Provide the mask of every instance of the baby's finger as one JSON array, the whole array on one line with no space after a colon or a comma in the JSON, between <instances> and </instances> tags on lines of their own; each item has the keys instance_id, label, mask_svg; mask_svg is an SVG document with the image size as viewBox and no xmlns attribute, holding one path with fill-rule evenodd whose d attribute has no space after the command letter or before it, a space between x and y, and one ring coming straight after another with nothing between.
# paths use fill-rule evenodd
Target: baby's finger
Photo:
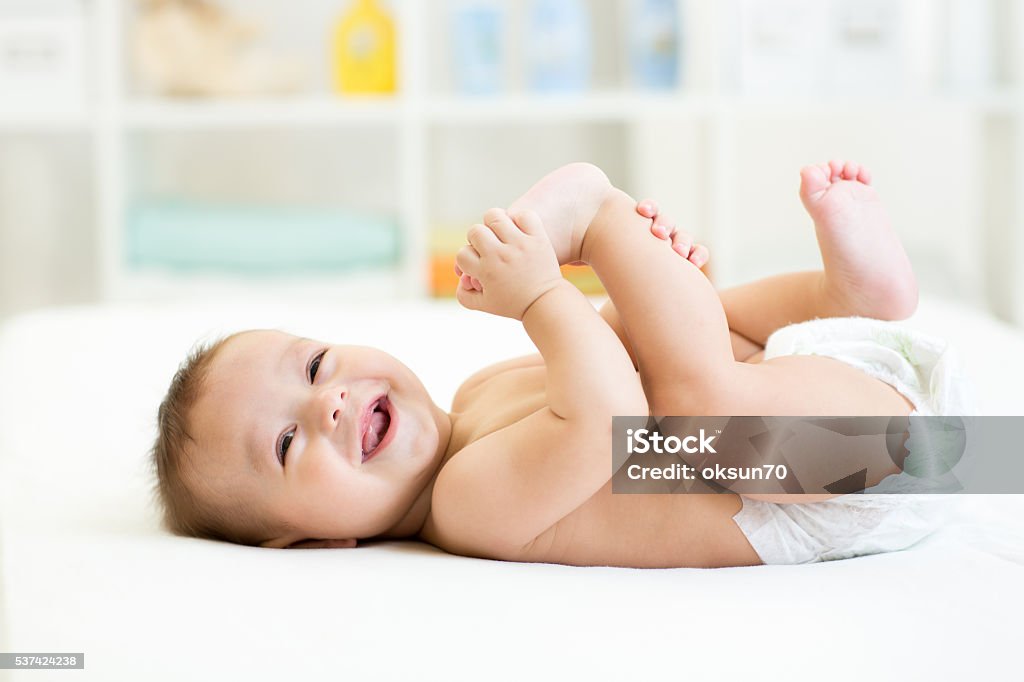
<instances>
[{"instance_id":1,"label":"baby's finger","mask_svg":"<svg viewBox=\"0 0 1024 682\"><path fill-rule=\"evenodd\" d=\"M690 262L698 268L703 268L707 263L709 259L709 251L706 246L697 243L693 248L689 258Z\"/></svg>"},{"instance_id":2,"label":"baby's finger","mask_svg":"<svg viewBox=\"0 0 1024 682\"><path fill-rule=\"evenodd\" d=\"M522 232L520 231L504 209L496 208L491 208L484 215L484 222L503 243L508 243Z\"/></svg>"},{"instance_id":3,"label":"baby's finger","mask_svg":"<svg viewBox=\"0 0 1024 682\"><path fill-rule=\"evenodd\" d=\"M636 209L637 213L646 218L656 218L658 214L659 208L656 202L652 200L646 199L638 202Z\"/></svg>"},{"instance_id":4,"label":"baby's finger","mask_svg":"<svg viewBox=\"0 0 1024 682\"><path fill-rule=\"evenodd\" d=\"M478 272L480 264L480 256L476 249L470 245L465 245L456 254L456 266L461 272L460 277L468 276L467 273Z\"/></svg>"},{"instance_id":5,"label":"baby's finger","mask_svg":"<svg viewBox=\"0 0 1024 682\"><path fill-rule=\"evenodd\" d=\"M533 236L547 236L543 223L539 215L535 212L531 210L525 210L515 214L510 217L523 233Z\"/></svg>"},{"instance_id":6,"label":"baby's finger","mask_svg":"<svg viewBox=\"0 0 1024 682\"><path fill-rule=\"evenodd\" d=\"M455 294L458 301L463 307L472 310L479 310L481 307L482 293L477 291L460 286L456 290Z\"/></svg>"},{"instance_id":7,"label":"baby's finger","mask_svg":"<svg viewBox=\"0 0 1024 682\"><path fill-rule=\"evenodd\" d=\"M469 228L467 235L467 239L470 245L475 248L478 254L482 254L491 251L501 243L497 235L488 226L481 224L475 224ZM467 268L463 267L464 271Z\"/></svg>"}]
</instances>

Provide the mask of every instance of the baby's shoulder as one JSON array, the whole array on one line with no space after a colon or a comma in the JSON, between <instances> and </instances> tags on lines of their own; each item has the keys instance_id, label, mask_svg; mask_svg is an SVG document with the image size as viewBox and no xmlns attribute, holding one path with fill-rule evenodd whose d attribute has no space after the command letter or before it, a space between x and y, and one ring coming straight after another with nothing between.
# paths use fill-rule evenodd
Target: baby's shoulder
<instances>
[{"instance_id":1,"label":"baby's shoulder","mask_svg":"<svg viewBox=\"0 0 1024 682\"><path fill-rule=\"evenodd\" d=\"M533 354L500 362L481 369L465 380L456 392L453 402L453 409L457 411L465 406L465 402L471 398L471 394L489 381L505 373L513 370L531 367L543 366L544 362L541 354Z\"/></svg>"}]
</instances>

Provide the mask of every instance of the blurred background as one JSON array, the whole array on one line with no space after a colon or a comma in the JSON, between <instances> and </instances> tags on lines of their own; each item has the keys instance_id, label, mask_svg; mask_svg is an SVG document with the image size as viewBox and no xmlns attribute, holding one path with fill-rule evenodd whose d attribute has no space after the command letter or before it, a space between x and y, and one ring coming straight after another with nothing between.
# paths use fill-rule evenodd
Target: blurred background
<instances>
[{"instance_id":1,"label":"blurred background","mask_svg":"<svg viewBox=\"0 0 1024 682\"><path fill-rule=\"evenodd\" d=\"M710 275L720 287L787 270L819 267L813 230L797 199L799 166L839 157L869 165L915 265L924 294L954 300L1024 324L1024 203L1016 170L1024 161L1024 51L1024 6L1009 0L303 0L0 0L0 317L41 306L88 302L230 298L372 300L451 296L455 283L451 262L468 226L491 205L506 205L544 173L563 163L585 159L602 166L616 184L638 197L651 197L711 249ZM570 274L588 292L598 285L586 268Z\"/></svg>"}]
</instances>

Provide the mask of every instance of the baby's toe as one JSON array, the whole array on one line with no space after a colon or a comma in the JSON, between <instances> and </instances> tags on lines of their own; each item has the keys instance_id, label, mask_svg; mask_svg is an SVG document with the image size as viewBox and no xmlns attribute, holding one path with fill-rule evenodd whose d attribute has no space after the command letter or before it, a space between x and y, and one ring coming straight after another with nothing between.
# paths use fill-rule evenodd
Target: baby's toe
<instances>
[{"instance_id":1,"label":"baby's toe","mask_svg":"<svg viewBox=\"0 0 1024 682\"><path fill-rule=\"evenodd\" d=\"M820 166L812 166L803 167L800 172L801 180L800 194L805 198L811 198L815 195L824 190L830 185L830 176L831 170L828 165Z\"/></svg>"},{"instance_id":2,"label":"baby's toe","mask_svg":"<svg viewBox=\"0 0 1024 682\"><path fill-rule=\"evenodd\" d=\"M849 161L844 164L842 176L844 180L852 181L856 180L859 172L859 164Z\"/></svg>"},{"instance_id":3,"label":"baby's toe","mask_svg":"<svg viewBox=\"0 0 1024 682\"><path fill-rule=\"evenodd\" d=\"M685 258L689 258L692 248L692 239L690 235L684 231L680 230L676 230L672 237L672 245L674 250L680 255Z\"/></svg>"},{"instance_id":4,"label":"baby's toe","mask_svg":"<svg viewBox=\"0 0 1024 682\"><path fill-rule=\"evenodd\" d=\"M654 201L645 199L638 203L637 208L637 212L645 218L657 218L659 213L657 204Z\"/></svg>"},{"instance_id":5,"label":"baby's toe","mask_svg":"<svg viewBox=\"0 0 1024 682\"><path fill-rule=\"evenodd\" d=\"M872 178L871 172L867 168L862 166L859 170L857 177L858 181L866 185L870 185Z\"/></svg>"},{"instance_id":6,"label":"baby's toe","mask_svg":"<svg viewBox=\"0 0 1024 682\"><path fill-rule=\"evenodd\" d=\"M676 227L674 223L665 216L659 214L654 216L651 229L653 234L662 239L669 239L675 231Z\"/></svg>"},{"instance_id":7,"label":"baby's toe","mask_svg":"<svg viewBox=\"0 0 1024 682\"><path fill-rule=\"evenodd\" d=\"M843 168L845 164L844 160L833 159L828 164L830 169L829 176L830 181L835 182L841 179Z\"/></svg>"},{"instance_id":8,"label":"baby's toe","mask_svg":"<svg viewBox=\"0 0 1024 682\"><path fill-rule=\"evenodd\" d=\"M709 251L707 247L701 244L695 244L689 258L690 262L694 264L696 267L701 268L706 265L709 259Z\"/></svg>"}]
</instances>

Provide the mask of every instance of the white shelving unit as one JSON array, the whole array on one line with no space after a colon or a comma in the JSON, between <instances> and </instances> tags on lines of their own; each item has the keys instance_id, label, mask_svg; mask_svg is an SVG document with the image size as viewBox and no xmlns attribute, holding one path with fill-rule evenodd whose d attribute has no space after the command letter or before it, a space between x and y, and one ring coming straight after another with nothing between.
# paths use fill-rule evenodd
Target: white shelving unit
<instances>
[{"instance_id":1,"label":"white shelving unit","mask_svg":"<svg viewBox=\"0 0 1024 682\"><path fill-rule=\"evenodd\" d=\"M347 102L336 98L308 97L291 101L277 99L230 101L216 101L192 103L154 99L129 101L124 108L124 127L130 130L165 130L170 131L272 126L283 127L394 124L400 120L402 112L397 102L390 98Z\"/></svg>"},{"instance_id":2,"label":"white shelving unit","mask_svg":"<svg viewBox=\"0 0 1024 682\"><path fill-rule=\"evenodd\" d=\"M137 95L131 87L126 49L127 4L121 0L86 0L94 50L92 99L85 109L61 112L0 110L0 135L20 132L85 134L92 140L96 194L96 264L101 298L109 300L206 296L264 290L269 294L294 295L297 290L331 291L336 298L371 292L391 297L427 295L428 233L433 226L463 219L450 207L460 188L451 188L452 166L488 156L488 149L472 149L479 142L501 146L503 137L527 138L536 131L574 131L583 140L600 140L595 156L613 159L618 181L631 191L661 190L699 176L698 203L680 216L699 223L695 231L712 246L716 281L729 285L745 274L734 265L747 237L739 223L741 211L734 190L745 172L738 166L744 121L789 122L847 116L852 112L899 118L938 113L966 117L976 124L988 153L1004 154L1014 170L1024 161L1024 100L1015 84L1024 60L1013 39L1001 60L1005 72L989 90L972 95L944 94L941 88L927 87L895 94L822 97L778 95L759 96L737 93L728 64L732 15L711 0L678 0L684 17L681 89L655 94L615 87L579 96L538 96L514 87L510 93L492 97L463 96L452 91L443 73L446 63L443 13L448 5L427 0L393 0L400 34L400 89L394 98L343 99L324 93L289 98L218 101L168 100ZM331 277L264 280L135 272L125 264L126 215L138 189L133 157L152 140L168 136L205 136L214 141L225 135L286 135L295 133L360 136L366 130L389 140L393 209L401 226L402 261L395 269ZM979 180L988 246L978 249L980 280L971 284L1003 316L1024 322L1024 274L1024 204L1014 183ZM466 217L516 191L524 181L514 169L492 181L467 202ZM666 139L662 132L671 127L689 130L695 143L684 162L691 166L690 176L666 177L665 149L679 149L680 142ZM996 2L1011 27L1006 35L1024 35L1024 14L1015 3ZM592 0L596 12L618 12L623 0ZM545 145L538 144L539 163L547 159ZM482 162L480 174L499 164ZM983 162L982 170L1002 172Z\"/></svg>"},{"instance_id":3,"label":"white shelving unit","mask_svg":"<svg viewBox=\"0 0 1024 682\"><path fill-rule=\"evenodd\" d=\"M71 110L31 109L9 109L0 111L0 131L6 134L31 133L66 133L87 132L92 126L92 119L91 112L85 109Z\"/></svg>"}]
</instances>

